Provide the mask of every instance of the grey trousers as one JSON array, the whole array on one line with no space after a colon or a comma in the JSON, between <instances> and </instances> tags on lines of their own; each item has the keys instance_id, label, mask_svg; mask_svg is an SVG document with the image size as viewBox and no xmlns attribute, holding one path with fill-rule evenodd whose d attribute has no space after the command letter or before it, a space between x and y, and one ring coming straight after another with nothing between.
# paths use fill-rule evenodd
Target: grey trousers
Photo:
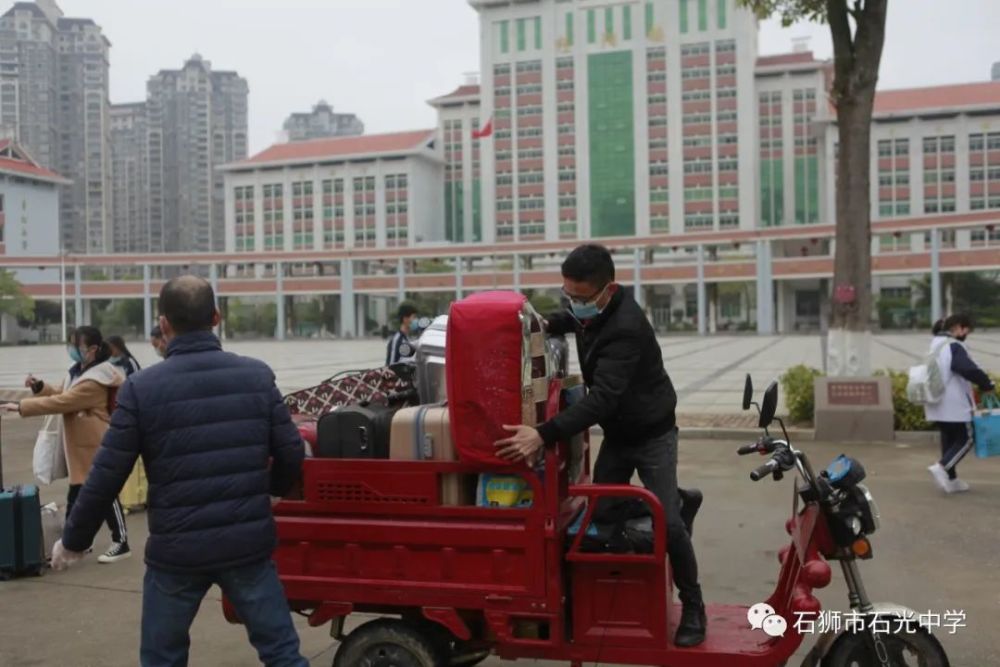
<instances>
[{"instance_id":1,"label":"grey trousers","mask_svg":"<svg viewBox=\"0 0 1000 667\"><path fill-rule=\"evenodd\" d=\"M600 484L630 484L633 474L637 471L643 486L658 498L664 509L667 526L667 545L675 583L682 604L702 604L702 594L698 579L698 570L696 558L690 537L682 520L676 470L677 465L678 429L674 429L662 435L642 442L623 442L610 437L604 440L594 467L593 482Z\"/></svg>"}]
</instances>

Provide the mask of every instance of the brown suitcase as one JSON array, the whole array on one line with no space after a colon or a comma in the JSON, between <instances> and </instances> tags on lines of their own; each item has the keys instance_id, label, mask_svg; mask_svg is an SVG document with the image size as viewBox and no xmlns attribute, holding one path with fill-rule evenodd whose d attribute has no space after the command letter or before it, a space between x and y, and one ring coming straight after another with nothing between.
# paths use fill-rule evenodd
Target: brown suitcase
<instances>
[{"instance_id":1,"label":"brown suitcase","mask_svg":"<svg viewBox=\"0 0 1000 667\"><path fill-rule=\"evenodd\" d=\"M452 461L459 460L451 435L448 408L441 405L425 405L399 410L394 417L391 430L389 455L391 460L431 460ZM443 505L475 505L475 477L456 474L442 475L441 501Z\"/></svg>"}]
</instances>

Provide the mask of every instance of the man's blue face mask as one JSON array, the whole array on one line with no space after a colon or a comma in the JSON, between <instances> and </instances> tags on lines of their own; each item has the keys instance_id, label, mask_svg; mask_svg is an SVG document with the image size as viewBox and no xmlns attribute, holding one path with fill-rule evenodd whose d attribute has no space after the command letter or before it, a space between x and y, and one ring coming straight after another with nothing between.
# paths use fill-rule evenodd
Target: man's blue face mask
<instances>
[{"instance_id":1,"label":"man's blue face mask","mask_svg":"<svg viewBox=\"0 0 1000 667\"><path fill-rule=\"evenodd\" d=\"M566 297L569 301L569 309L573 316L580 320L587 320L595 318L599 315L602 309L598 307L598 303L608 289L608 284L603 289L588 299L581 300L563 292Z\"/></svg>"}]
</instances>

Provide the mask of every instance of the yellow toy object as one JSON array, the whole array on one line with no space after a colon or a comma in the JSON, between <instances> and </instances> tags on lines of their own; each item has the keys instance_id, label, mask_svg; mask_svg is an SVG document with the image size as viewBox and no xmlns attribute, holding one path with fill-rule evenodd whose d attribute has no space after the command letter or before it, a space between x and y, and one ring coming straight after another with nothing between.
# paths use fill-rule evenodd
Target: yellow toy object
<instances>
[{"instance_id":1,"label":"yellow toy object","mask_svg":"<svg viewBox=\"0 0 1000 667\"><path fill-rule=\"evenodd\" d=\"M481 507L508 508L530 507L533 501L533 492L532 488L526 479L520 475L500 474L487 474L480 475L477 492L477 505Z\"/></svg>"}]
</instances>

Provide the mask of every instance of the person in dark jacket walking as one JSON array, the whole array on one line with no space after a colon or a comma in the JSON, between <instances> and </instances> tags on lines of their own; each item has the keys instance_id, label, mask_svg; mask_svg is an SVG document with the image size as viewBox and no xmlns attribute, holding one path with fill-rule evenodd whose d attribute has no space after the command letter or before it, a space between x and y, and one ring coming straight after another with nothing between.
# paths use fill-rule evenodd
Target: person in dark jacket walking
<instances>
[{"instance_id":1,"label":"person in dark jacket walking","mask_svg":"<svg viewBox=\"0 0 1000 667\"><path fill-rule=\"evenodd\" d=\"M678 435L675 416L677 396L663 363L661 350L649 321L635 300L615 282L615 267L610 253L603 246L588 244L576 248L563 263L564 294L570 301L570 310L548 317L547 332L554 335L575 332L580 366L588 392L585 398L536 428L524 425L504 427L514 435L497 443L499 456L511 460L531 460L542 445L551 445L599 424L605 434L593 474L594 483L629 484L636 470L645 486L659 498L666 515L669 555L683 610L675 641L678 646L692 646L703 643L707 626L694 549L682 515L676 475Z\"/></svg>"},{"instance_id":2,"label":"person in dark jacket walking","mask_svg":"<svg viewBox=\"0 0 1000 667\"><path fill-rule=\"evenodd\" d=\"M53 569L61 569L82 557L110 505L141 455L148 477L148 520L150 535L146 545L140 661L143 667L175 667L188 664L189 628L208 589L216 583L235 607L263 664L272 667L306 667L284 592L270 557L276 545L276 529L271 508L274 499L286 493L300 476L304 453L302 440L276 387L273 372L262 362L224 352L211 330L220 320L211 286L193 275L170 279L159 294L160 326L167 344L166 360L130 377L120 389L109 429L52 556Z\"/></svg>"},{"instance_id":3,"label":"person in dark jacket walking","mask_svg":"<svg viewBox=\"0 0 1000 667\"><path fill-rule=\"evenodd\" d=\"M958 478L957 465L973 447L972 415L975 405L971 386L976 385L983 393L996 390L993 381L970 357L964 343L973 328L971 318L963 314L953 314L944 321L932 340L929 353L935 356L944 387L944 393L936 402L925 405L925 418L937 425L941 438L941 458L928 468L936 485L947 494L966 492L970 487L965 481Z\"/></svg>"}]
</instances>

